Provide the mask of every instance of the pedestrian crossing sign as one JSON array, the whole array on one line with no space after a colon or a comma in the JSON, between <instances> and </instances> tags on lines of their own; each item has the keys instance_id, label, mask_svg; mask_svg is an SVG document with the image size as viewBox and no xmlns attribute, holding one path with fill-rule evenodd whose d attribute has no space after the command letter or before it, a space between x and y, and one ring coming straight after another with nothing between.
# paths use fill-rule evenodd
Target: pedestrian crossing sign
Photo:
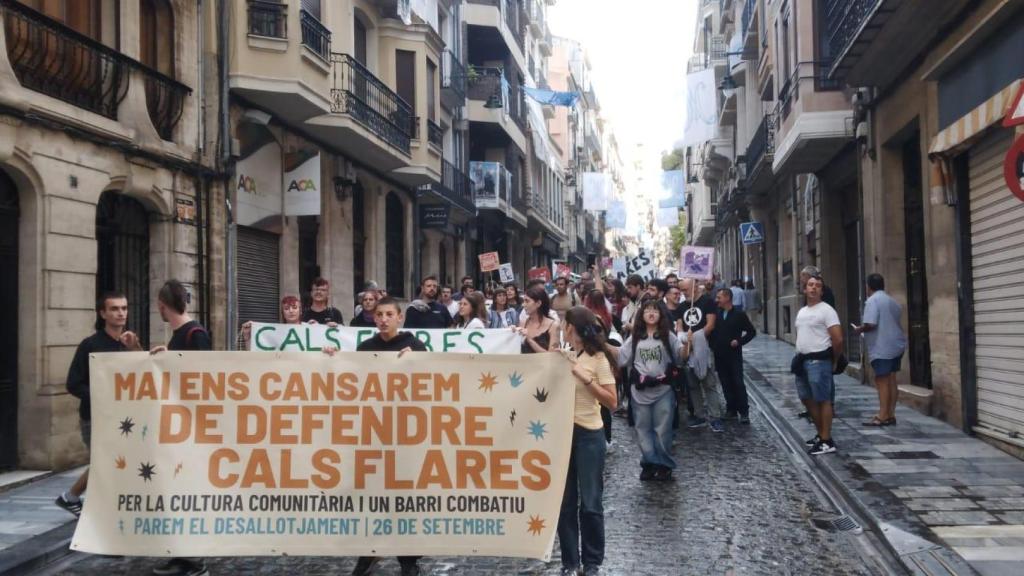
<instances>
[{"instance_id":1,"label":"pedestrian crossing sign","mask_svg":"<svg viewBox=\"0 0 1024 576\"><path fill-rule=\"evenodd\" d=\"M745 245L760 244L764 242L764 233L763 224L759 222L748 222L740 224L740 234L742 242Z\"/></svg>"}]
</instances>

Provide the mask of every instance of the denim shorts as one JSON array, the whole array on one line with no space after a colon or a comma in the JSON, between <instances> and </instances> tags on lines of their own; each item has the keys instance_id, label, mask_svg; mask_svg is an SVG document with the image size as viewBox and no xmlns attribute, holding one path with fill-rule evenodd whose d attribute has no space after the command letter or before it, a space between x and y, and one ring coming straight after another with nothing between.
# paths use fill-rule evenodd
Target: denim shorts
<instances>
[{"instance_id":1,"label":"denim shorts","mask_svg":"<svg viewBox=\"0 0 1024 576\"><path fill-rule=\"evenodd\" d=\"M832 360L805 360L804 364L805 376L796 376L796 386L799 398L803 400L812 399L817 402L833 402L835 389L832 371L833 367Z\"/></svg>"},{"instance_id":2,"label":"denim shorts","mask_svg":"<svg viewBox=\"0 0 1024 576\"><path fill-rule=\"evenodd\" d=\"M899 356L891 359L875 359L870 362L876 377L883 377L893 373L899 372L901 368L902 355Z\"/></svg>"}]
</instances>

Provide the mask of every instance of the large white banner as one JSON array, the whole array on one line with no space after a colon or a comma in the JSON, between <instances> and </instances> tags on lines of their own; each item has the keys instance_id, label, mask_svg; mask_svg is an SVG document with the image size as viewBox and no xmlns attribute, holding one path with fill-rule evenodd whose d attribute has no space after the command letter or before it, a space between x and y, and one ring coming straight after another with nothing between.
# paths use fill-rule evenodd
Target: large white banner
<instances>
[{"instance_id":1,"label":"large white banner","mask_svg":"<svg viewBox=\"0 0 1024 576\"><path fill-rule=\"evenodd\" d=\"M657 225L663 227L669 227L678 225L679 221L679 209L675 207L670 207L666 208L662 207L657 209L656 220Z\"/></svg>"},{"instance_id":2,"label":"large white banner","mask_svg":"<svg viewBox=\"0 0 1024 576\"><path fill-rule=\"evenodd\" d=\"M322 351L325 346L331 346L341 351L355 351L360 343L373 337L378 329L340 326L332 328L322 324L274 324L253 322L251 326L250 351L276 351L281 352ZM404 331L412 333L432 352L455 352L481 354L520 354L522 338L510 329L479 329L475 330L453 329L409 329Z\"/></svg>"},{"instance_id":3,"label":"large white banner","mask_svg":"<svg viewBox=\"0 0 1024 576\"><path fill-rule=\"evenodd\" d=\"M237 162L235 169L235 185L237 197L237 205L235 215L239 225L258 227L279 232L282 209L282 167L280 146L272 140Z\"/></svg>"},{"instance_id":4,"label":"large white banner","mask_svg":"<svg viewBox=\"0 0 1024 576\"><path fill-rule=\"evenodd\" d=\"M527 361L514 356L419 353L343 353L330 357L320 353L178 352L153 354L122 352L90 355L93 435L89 494L71 544L73 550L99 554L147 556L240 556L475 555L550 558L571 449L574 394L570 364L562 354L536 354Z\"/></svg>"},{"instance_id":5,"label":"large white banner","mask_svg":"<svg viewBox=\"0 0 1024 576\"><path fill-rule=\"evenodd\" d=\"M609 207L605 219L605 224L607 229L625 229L627 218L626 206L624 201L618 200L614 200L609 203Z\"/></svg>"},{"instance_id":6,"label":"large white banner","mask_svg":"<svg viewBox=\"0 0 1024 576\"><path fill-rule=\"evenodd\" d=\"M582 176L584 209L592 211L604 211L608 209L608 204L612 194L612 179L610 174L597 172L585 172Z\"/></svg>"},{"instance_id":7,"label":"large white banner","mask_svg":"<svg viewBox=\"0 0 1024 576\"><path fill-rule=\"evenodd\" d=\"M319 152L289 172L285 173L285 216L319 215L321 206L321 157Z\"/></svg>"},{"instance_id":8,"label":"large white banner","mask_svg":"<svg viewBox=\"0 0 1024 576\"><path fill-rule=\"evenodd\" d=\"M683 145L688 146L702 143L714 138L717 122L717 104L715 76L713 67L687 76L687 104L686 119L683 137Z\"/></svg>"},{"instance_id":9,"label":"large white banner","mask_svg":"<svg viewBox=\"0 0 1024 576\"><path fill-rule=\"evenodd\" d=\"M646 282L659 277L655 268L653 256L646 249L641 249L637 256L624 258L622 264L613 266L613 271L619 280L625 282L630 275L636 274L642 277Z\"/></svg>"}]
</instances>

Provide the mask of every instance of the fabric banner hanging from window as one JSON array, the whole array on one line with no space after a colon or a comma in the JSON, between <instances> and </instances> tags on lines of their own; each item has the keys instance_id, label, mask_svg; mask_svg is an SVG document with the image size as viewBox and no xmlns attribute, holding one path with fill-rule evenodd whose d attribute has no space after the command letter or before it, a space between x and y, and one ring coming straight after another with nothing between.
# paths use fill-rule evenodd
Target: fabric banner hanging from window
<instances>
[{"instance_id":1,"label":"fabric banner hanging from window","mask_svg":"<svg viewBox=\"0 0 1024 576\"><path fill-rule=\"evenodd\" d=\"M607 210L612 188L612 180L609 174L597 172L585 172L582 179L583 185L583 201L585 210L596 211L603 211Z\"/></svg>"},{"instance_id":2,"label":"fabric banner hanging from window","mask_svg":"<svg viewBox=\"0 0 1024 576\"><path fill-rule=\"evenodd\" d=\"M686 119L683 137L683 145L688 146L702 143L714 138L717 124L717 105L715 75L713 67L700 72L687 75L687 86Z\"/></svg>"}]
</instances>

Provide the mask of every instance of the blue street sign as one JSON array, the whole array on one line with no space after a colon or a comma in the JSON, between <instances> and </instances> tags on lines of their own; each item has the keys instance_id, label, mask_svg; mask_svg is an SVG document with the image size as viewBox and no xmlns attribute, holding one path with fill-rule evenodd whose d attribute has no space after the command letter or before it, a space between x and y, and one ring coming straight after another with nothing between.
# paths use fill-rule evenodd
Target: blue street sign
<instances>
[{"instance_id":1,"label":"blue street sign","mask_svg":"<svg viewBox=\"0 0 1024 576\"><path fill-rule=\"evenodd\" d=\"M760 244L764 242L764 228L762 223L758 222L748 222L740 224L740 232L741 240L744 245Z\"/></svg>"}]
</instances>

